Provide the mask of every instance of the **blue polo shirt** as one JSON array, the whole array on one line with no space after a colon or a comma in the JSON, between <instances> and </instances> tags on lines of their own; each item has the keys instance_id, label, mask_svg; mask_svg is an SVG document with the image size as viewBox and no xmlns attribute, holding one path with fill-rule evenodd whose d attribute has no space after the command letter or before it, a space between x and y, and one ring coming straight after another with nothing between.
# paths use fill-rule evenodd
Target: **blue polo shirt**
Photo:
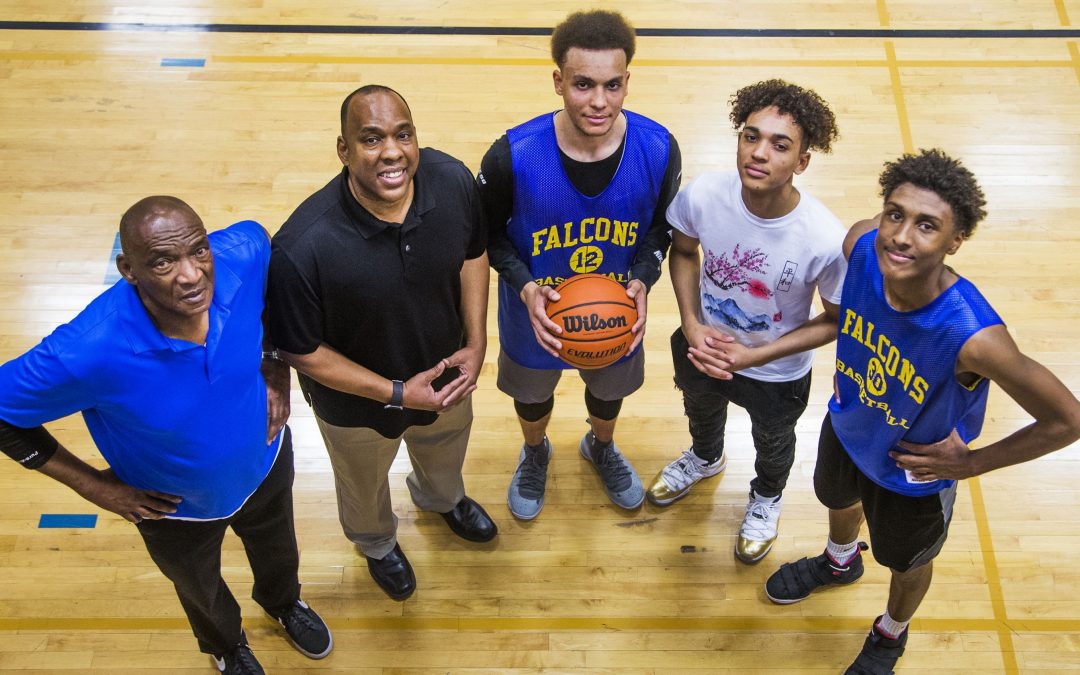
<instances>
[{"instance_id":1,"label":"blue polo shirt","mask_svg":"<svg viewBox=\"0 0 1080 675\"><path fill-rule=\"evenodd\" d=\"M174 518L199 520L224 518L236 512L266 477L276 457L281 435L267 446L267 396L261 372L262 314L271 242L257 222L244 221L209 235L215 270L215 287L209 311L209 328L205 346L166 337L155 326L133 287L122 279L95 299L72 321L61 326L30 351L0 367L0 419L27 429L81 411L93 440L115 474L125 483L183 497Z\"/></svg>"}]
</instances>

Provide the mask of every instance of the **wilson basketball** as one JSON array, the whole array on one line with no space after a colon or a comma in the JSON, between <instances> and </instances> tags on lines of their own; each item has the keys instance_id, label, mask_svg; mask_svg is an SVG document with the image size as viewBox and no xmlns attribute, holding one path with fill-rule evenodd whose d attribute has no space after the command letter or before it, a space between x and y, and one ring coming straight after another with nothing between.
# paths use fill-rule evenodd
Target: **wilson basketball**
<instances>
[{"instance_id":1,"label":"wilson basketball","mask_svg":"<svg viewBox=\"0 0 1080 675\"><path fill-rule=\"evenodd\" d=\"M561 300L548 304L547 311L549 318L564 330L558 337L562 345L559 356L567 363L582 370L600 368L615 362L627 354L634 338L631 328L637 319L636 305L627 295L625 287L607 276L596 274L581 274L569 278L556 287Z\"/></svg>"}]
</instances>

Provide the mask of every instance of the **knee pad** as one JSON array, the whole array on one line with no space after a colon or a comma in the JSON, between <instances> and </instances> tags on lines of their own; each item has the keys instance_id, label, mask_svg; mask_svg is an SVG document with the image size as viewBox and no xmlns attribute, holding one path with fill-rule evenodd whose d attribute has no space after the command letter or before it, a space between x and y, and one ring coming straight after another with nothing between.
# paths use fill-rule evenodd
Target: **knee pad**
<instances>
[{"instance_id":1,"label":"knee pad","mask_svg":"<svg viewBox=\"0 0 1080 675\"><path fill-rule=\"evenodd\" d=\"M527 422L536 422L542 419L553 411L554 401L553 395L547 400L540 403L523 403L515 400L514 405L516 413L519 417Z\"/></svg>"},{"instance_id":2,"label":"knee pad","mask_svg":"<svg viewBox=\"0 0 1080 675\"><path fill-rule=\"evenodd\" d=\"M585 389L585 402L590 417L602 420L612 420L618 417L624 399L619 399L612 401L604 401L594 396L588 388Z\"/></svg>"}]
</instances>

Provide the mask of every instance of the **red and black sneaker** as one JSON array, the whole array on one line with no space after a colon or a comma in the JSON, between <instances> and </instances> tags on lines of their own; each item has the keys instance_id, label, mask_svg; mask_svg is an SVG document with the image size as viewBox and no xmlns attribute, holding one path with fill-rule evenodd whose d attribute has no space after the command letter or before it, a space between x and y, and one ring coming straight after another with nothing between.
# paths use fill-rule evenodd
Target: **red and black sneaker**
<instances>
[{"instance_id":1,"label":"red and black sneaker","mask_svg":"<svg viewBox=\"0 0 1080 675\"><path fill-rule=\"evenodd\" d=\"M865 640L861 651L853 663L845 670L845 675L893 675L893 668L904 651L908 636L907 628L895 639L888 638L877 630L877 623L882 617L875 619L873 627Z\"/></svg>"},{"instance_id":2,"label":"red and black sneaker","mask_svg":"<svg viewBox=\"0 0 1080 675\"><path fill-rule=\"evenodd\" d=\"M765 588L767 597L776 604L790 604L803 600L820 587L839 585L846 585L856 581L864 574L861 552L868 549L868 545L860 540L856 555L845 565L839 565L825 553L813 558L803 558L793 563L785 563L767 579Z\"/></svg>"}]
</instances>

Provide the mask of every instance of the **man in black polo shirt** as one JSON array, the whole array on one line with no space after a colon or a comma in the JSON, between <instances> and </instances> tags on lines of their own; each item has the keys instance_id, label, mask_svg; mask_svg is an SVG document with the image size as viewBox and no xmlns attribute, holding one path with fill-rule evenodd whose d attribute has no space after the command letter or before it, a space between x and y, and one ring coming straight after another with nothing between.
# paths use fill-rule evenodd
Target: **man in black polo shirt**
<instances>
[{"instance_id":1,"label":"man in black polo shirt","mask_svg":"<svg viewBox=\"0 0 1080 675\"><path fill-rule=\"evenodd\" d=\"M455 533L469 541L488 542L498 533L495 525L480 506L465 495L461 471L472 422L471 398L486 350L487 263L482 212L472 175L461 162L434 149L419 149L410 110L402 97L388 87L369 85L355 91L343 101L337 151L344 168L341 174L301 204L273 238L268 296L271 332L283 358L299 372L302 389L313 408L333 465L341 522L346 536L358 545L376 582L394 599L404 600L415 590L415 576L396 540L397 519L391 507L388 473L403 438L414 469L406 481L413 501L422 509L440 513Z\"/></svg>"}]
</instances>

